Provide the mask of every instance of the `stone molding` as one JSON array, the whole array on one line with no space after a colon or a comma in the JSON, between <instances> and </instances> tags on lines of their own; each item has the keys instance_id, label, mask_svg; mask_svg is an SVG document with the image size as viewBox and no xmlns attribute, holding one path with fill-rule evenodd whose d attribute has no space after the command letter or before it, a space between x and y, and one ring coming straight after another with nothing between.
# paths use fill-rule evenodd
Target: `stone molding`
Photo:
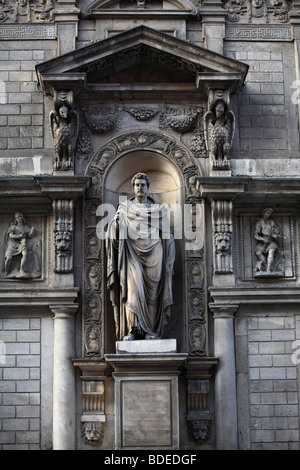
<instances>
[{"instance_id":1,"label":"stone molding","mask_svg":"<svg viewBox=\"0 0 300 470\"><path fill-rule=\"evenodd\" d=\"M263 305L267 304L284 305L298 305L300 302L300 292L298 287L278 286L259 287L258 285L251 287L234 286L228 287L209 287L210 294L215 303L210 303L210 308L226 306L230 308L232 303L234 307L244 305Z\"/></svg>"},{"instance_id":2,"label":"stone molding","mask_svg":"<svg viewBox=\"0 0 300 470\"><path fill-rule=\"evenodd\" d=\"M176 1L172 0L168 3L172 4L173 8L163 9L164 8L157 9L152 7L148 0L138 0L135 6L134 3L130 9L120 8L119 9L113 8L114 2L110 0L95 0L86 7L84 12L85 16L93 18L123 18L156 18L156 20L168 18L184 18L197 15L198 9L191 0L178 0Z\"/></svg>"},{"instance_id":3,"label":"stone molding","mask_svg":"<svg viewBox=\"0 0 300 470\"><path fill-rule=\"evenodd\" d=\"M55 289L51 288L45 289L39 289L39 291L30 291L24 288L18 290L14 289L1 289L0 294L0 307L6 307L11 306L24 308L28 307L33 308L39 308L52 305L57 301L62 308L72 305L76 300L80 289L75 287L61 288L55 287Z\"/></svg>"}]
</instances>

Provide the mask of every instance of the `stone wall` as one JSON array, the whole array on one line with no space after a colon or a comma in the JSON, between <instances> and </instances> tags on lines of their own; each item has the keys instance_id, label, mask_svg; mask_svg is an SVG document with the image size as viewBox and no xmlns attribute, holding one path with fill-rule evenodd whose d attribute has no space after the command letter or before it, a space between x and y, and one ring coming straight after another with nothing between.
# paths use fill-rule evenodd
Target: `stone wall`
<instances>
[{"instance_id":1,"label":"stone wall","mask_svg":"<svg viewBox=\"0 0 300 470\"><path fill-rule=\"evenodd\" d=\"M266 42L241 42L237 43L225 42L225 54L250 65L245 84L235 103L238 119L237 131L232 154L234 158L246 159L268 158L273 157L276 151L276 158L285 158L288 150L289 158L299 157L299 140L297 126L298 118L296 104L291 100L295 89L292 84L295 79L295 63L293 46L292 42L277 44Z\"/></svg>"},{"instance_id":2,"label":"stone wall","mask_svg":"<svg viewBox=\"0 0 300 470\"><path fill-rule=\"evenodd\" d=\"M299 368L295 354L295 340L299 339L299 320L296 315L276 314L265 314L261 312L250 315L238 316L236 320L236 346L237 368L239 427L240 448L258 450L299 450Z\"/></svg>"},{"instance_id":3,"label":"stone wall","mask_svg":"<svg viewBox=\"0 0 300 470\"><path fill-rule=\"evenodd\" d=\"M30 317L15 317L0 318L1 361L0 406L1 425L0 442L1 450L38 450L47 448L51 442L49 425L51 421L51 385L52 355L51 350L46 350L51 344L51 318L49 323L46 318Z\"/></svg>"}]
</instances>

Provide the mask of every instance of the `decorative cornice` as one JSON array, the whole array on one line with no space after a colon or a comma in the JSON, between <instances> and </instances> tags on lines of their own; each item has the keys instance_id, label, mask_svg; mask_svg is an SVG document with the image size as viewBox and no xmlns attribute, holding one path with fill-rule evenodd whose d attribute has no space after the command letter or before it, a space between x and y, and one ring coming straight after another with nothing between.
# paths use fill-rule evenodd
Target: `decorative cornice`
<instances>
[{"instance_id":1,"label":"decorative cornice","mask_svg":"<svg viewBox=\"0 0 300 470\"><path fill-rule=\"evenodd\" d=\"M252 287L246 286L220 287L209 287L211 297L215 302L210 304L210 309L233 308L242 305L260 305L271 304L276 305L280 304L285 306L293 304L300 304L300 291L299 287L277 286L258 287L257 285Z\"/></svg>"}]
</instances>

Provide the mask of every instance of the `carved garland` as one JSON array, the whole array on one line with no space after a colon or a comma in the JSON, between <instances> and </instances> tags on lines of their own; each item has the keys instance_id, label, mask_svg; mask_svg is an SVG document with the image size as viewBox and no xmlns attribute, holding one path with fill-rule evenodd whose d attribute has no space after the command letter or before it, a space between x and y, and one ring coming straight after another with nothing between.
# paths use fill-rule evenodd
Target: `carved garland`
<instances>
[{"instance_id":1,"label":"carved garland","mask_svg":"<svg viewBox=\"0 0 300 470\"><path fill-rule=\"evenodd\" d=\"M85 205L85 255L84 316L84 356L102 358L105 352L104 335L104 320L103 316L104 308L104 257L102 245L96 236L96 227L98 220L96 214L97 208L103 201L103 187L104 175L109 166L118 158L127 153L139 150L147 150L160 153L169 158L180 170L184 176L186 192L185 203L190 205L201 204L201 199L194 193L190 182L199 176L199 170L193 158L187 148L168 135L157 132L149 132L141 130L120 135L110 141L95 154L91 161L87 172L92 178L92 184L86 196ZM206 354L207 323L206 316L206 295L204 279L205 266L203 259L203 246L196 250L186 251L187 274L186 283L189 287L186 296L188 331L188 350L191 355L197 356Z\"/></svg>"},{"instance_id":2,"label":"carved garland","mask_svg":"<svg viewBox=\"0 0 300 470\"><path fill-rule=\"evenodd\" d=\"M251 23L253 19L261 19L261 22L268 23L273 19L275 22L286 23L288 22L290 6L289 2L285 0L229 0L225 2L224 7L227 13L228 22L237 23L242 18L243 22Z\"/></svg>"}]
</instances>

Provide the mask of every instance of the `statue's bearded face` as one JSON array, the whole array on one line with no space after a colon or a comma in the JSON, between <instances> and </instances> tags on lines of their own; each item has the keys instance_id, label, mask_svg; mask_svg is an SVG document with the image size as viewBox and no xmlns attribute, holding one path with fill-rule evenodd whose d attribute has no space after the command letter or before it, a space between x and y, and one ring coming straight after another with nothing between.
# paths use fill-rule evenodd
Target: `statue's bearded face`
<instances>
[{"instance_id":1,"label":"statue's bearded face","mask_svg":"<svg viewBox=\"0 0 300 470\"><path fill-rule=\"evenodd\" d=\"M143 197L147 195L148 190L148 186L146 180L144 179L137 178L134 183L134 192L137 197Z\"/></svg>"}]
</instances>

